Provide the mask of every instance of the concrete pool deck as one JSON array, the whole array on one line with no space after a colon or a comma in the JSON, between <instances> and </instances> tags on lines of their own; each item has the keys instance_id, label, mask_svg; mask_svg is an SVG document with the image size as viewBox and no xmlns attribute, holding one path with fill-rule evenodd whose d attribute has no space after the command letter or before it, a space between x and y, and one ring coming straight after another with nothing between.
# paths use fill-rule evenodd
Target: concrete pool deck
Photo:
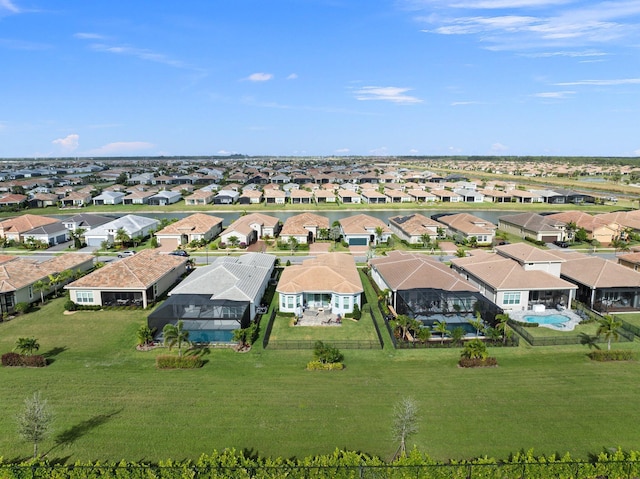
<instances>
[{"instance_id":1,"label":"concrete pool deck","mask_svg":"<svg viewBox=\"0 0 640 479\"><path fill-rule=\"evenodd\" d=\"M539 312L531 310L509 312L509 317L514 320L519 322L526 323L523 316L539 316L541 317L553 315L560 315L565 316L569 319L566 322L558 324L539 324L540 327L546 327L558 331L573 331L576 325L580 323L582 320L574 311L566 309L562 310L552 309L547 309L543 312Z\"/></svg>"}]
</instances>

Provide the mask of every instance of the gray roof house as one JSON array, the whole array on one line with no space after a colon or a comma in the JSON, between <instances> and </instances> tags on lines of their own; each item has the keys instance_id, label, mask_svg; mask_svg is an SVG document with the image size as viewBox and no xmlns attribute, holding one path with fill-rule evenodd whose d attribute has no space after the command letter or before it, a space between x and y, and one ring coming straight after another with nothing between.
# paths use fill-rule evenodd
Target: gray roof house
<instances>
[{"instance_id":1,"label":"gray roof house","mask_svg":"<svg viewBox=\"0 0 640 479\"><path fill-rule=\"evenodd\" d=\"M128 234L130 238L139 237L146 237L150 235L153 230L158 229L159 221L155 219L134 215L127 215L97 227L89 231L84 234L87 246L100 246L103 241L113 244L118 230L121 228Z\"/></svg>"},{"instance_id":2,"label":"gray roof house","mask_svg":"<svg viewBox=\"0 0 640 479\"><path fill-rule=\"evenodd\" d=\"M548 216L544 216L536 213L519 213L517 214L500 216L498 225L499 229L518 236L522 238L530 237L539 241L550 242L563 239L566 225L565 223Z\"/></svg>"},{"instance_id":3,"label":"gray roof house","mask_svg":"<svg viewBox=\"0 0 640 479\"><path fill-rule=\"evenodd\" d=\"M74 232L79 229L82 229L86 232L92 229L112 221L115 218L100 215L81 213L66 219L62 220L63 225L69 230Z\"/></svg>"},{"instance_id":4,"label":"gray roof house","mask_svg":"<svg viewBox=\"0 0 640 479\"><path fill-rule=\"evenodd\" d=\"M183 320L184 328L190 332L190 340L196 342L228 342L232 340L233 330L247 327L256 317L261 301L273 272L275 264L275 256L261 253L250 253L237 257L229 256L219 257L210 265L199 267L169 293L169 298L147 317L149 327L161 331L166 324L176 324L178 320Z\"/></svg>"},{"instance_id":5,"label":"gray roof house","mask_svg":"<svg viewBox=\"0 0 640 479\"><path fill-rule=\"evenodd\" d=\"M124 198L126 195L125 193L112 191L104 191L103 193L93 198L93 205L113 205L122 203Z\"/></svg>"}]
</instances>

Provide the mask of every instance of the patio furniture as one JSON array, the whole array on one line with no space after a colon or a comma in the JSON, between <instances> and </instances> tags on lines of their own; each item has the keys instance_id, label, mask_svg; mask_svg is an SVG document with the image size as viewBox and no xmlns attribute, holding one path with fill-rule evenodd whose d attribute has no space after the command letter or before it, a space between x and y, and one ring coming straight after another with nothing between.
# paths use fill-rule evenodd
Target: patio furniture
<instances>
[{"instance_id":1,"label":"patio furniture","mask_svg":"<svg viewBox=\"0 0 640 479\"><path fill-rule=\"evenodd\" d=\"M546 309L544 304L535 304L532 309L533 311L538 313L546 311L544 310Z\"/></svg>"}]
</instances>

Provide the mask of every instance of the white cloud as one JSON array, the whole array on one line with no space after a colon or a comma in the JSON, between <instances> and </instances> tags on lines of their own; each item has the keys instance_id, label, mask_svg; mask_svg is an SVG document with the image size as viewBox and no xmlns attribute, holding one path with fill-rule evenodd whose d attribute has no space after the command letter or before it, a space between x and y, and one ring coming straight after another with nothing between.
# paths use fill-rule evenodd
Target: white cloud
<instances>
[{"instance_id":1,"label":"white cloud","mask_svg":"<svg viewBox=\"0 0 640 479\"><path fill-rule=\"evenodd\" d=\"M220 150L215 153L218 155L223 156L227 156L232 155L236 153L235 151Z\"/></svg>"},{"instance_id":2,"label":"white cloud","mask_svg":"<svg viewBox=\"0 0 640 479\"><path fill-rule=\"evenodd\" d=\"M607 53L596 51L556 51L554 52L544 52L528 54L523 54L523 56L534 58L567 57L575 58L588 57L597 57L609 55Z\"/></svg>"},{"instance_id":3,"label":"white cloud","mask_svg":"<svg viewBox=\"0 0 640 479\"><path fill-rule=\"evenodd\" d=\"M640 149L636 149L638 150L634 150L633 153L634 156L640 156Z\"/></svg>"},{"instance_id":4,"label":"white cloud","mask_svg":"<svg viewBox=\"0 0 640 479\"><path fill-rule=\"evenodd\" d=\"M74 34L74 38L92 40L104 40L107 38L106 37L100 34L83 32L79 32Z\"/></svg>"},{"instance_id":5,"label":"white cloud","mask_svg":"<svg viewBox=\"0 0 640 479\"><path fill-rule=\"evenodd\" d=\"M88 151L86 154L90 156L101 156L122 155L135 154L142 150L147 150L153 148L155 145L151 143L139 141L135 141L131 142L115 142L107 144L99 148Z\"/></svg>"},{"instance_id":6,"label":"white cloud","mask_svg":"<svg viewBox=\"0 0 640 479\"><path fill-rule=\"evenodd\" d=\"M533 96L538 98L555 99L563 99L575 94L577 92L573 91L558 91L554 92L542 92L534 94Z\"/></svg>"},{"instance_id":7,"label":"white cloud","mask_svg":"<svg viewBox=\"0 0 640 479\"><path fill-rule=\"evenodd\" d=\"M509 147L498 142L497 142L491 145L491 151L494 152L500 152L505 151L509 149Z\"/></svg>"},{"instance_id":8,"label":"white cloud","mask_svg":"<svg viewBox=\"0 0 640 479\"><path fill-rule=\"evenodd\" d=\"M409 88L366 86L355 91L356 99L362 101L375 100L388 101L396 103L402 103L407 104L420 103L424 100L404 94L412 89Z\"/></svg>"},{"instance_id":9,"label":"white cloud","mask_svg":"<svg viewBox=\"0 0 640 479\"><path fill-rule=\"evenodd\" d=\"M0 0L0 14L1 14L3 10L15 14L20 13L20 9L16 6L15 6L11 0Z\"/></svg>"},{"instance_id":10,"label":"white cloud","mask_svg":"<svg viewBox=\"0 0 640 479\"><path fill-rule=\"evenodd\" d=\"M79 145L79 134L71 134L63 138L57 139L52 141L53 145L57 145L65 152L71 152L77 149Z\"/></svg>"},{"instance_id":11,"label":"white cloud","mask_svg":"<svg viewBox=\"0 0 640 479\"><path fill-rule=\"evenodd\" d=\"M333 153L340 154L346 154L350 152L350 149L348 148L340 148L342 149L338 149Z\"/></svg>"},{"instance_id":12,"label":"white cloud","mask_svg":"<svg viewBox=\"0 0 640 479\"><path fill-rule=\"evenodd\" d=\"M291 73L291 74L287 76L287 80L294 80L298 78L298 75L295 73Z\"/></svg>"},{"instance_id":13,"label":"white cloud","mask_svg":"<svg viewBox=\"0 0 640 479\"><path fill-rule=\"evenodd\" d=\"M246 80L254 82L264 82L273 79L273 75L269 73L258 72L250 75L246 78Z\"/></svg>"},{"instance_id":14,"label":"white cloud","mask_svg":"<svg viewBox=\"0 0 640 479\"><path fill-rule=\"evenodd\" d=\"M387 147L383 147L376 148L369 151L369 154L377 156L384 156L388 154L388 150Z\"/></svg>"},{"instance_id":15,"label":"white cloud","mask_svg":"<svg viewBox=\"0 0 640 479\"><path fill-rule=\"evenodd\" d=\"M640 78L630 78L626 79L620 79L598 80L582 80L571 82L565 82L557 83L554 85L561 86L575 86L579 85L596 86L615 86L619 85L640 84Z\"/></svg>"},{"instance_id":16,"label":"white cloud","mask_svg":"<svg viewBox=\"0 0 640 479\"><path fill-rule=\"evenodd\" d=\"M179 60L173 59L163 54L154 52L150 50L127 46L113 46L105 44L93 44L89 47L96 51L136 57L142 60L149 61L162 64L176 68L187 69L194 69L194 68Z\"/></svg>"},{"instance_id":17,"label":"white cloud","mask_svg":"<svg viewBox=\"0 0 640 479\"><path fill-rule=\"evenodd\" d=\"M450 4L451 7L456 8L481 9L508 9L530 7L539 7L551 5L559 5L567 3L572 0L470 0L470 1L454 3Z\"/></svg>"},{"instance_id":18,"label":"white cloud","mask_svg":"<svg viewBox=\"0 0 640 479\"><path fill-rule=\"evenodd\" d=\"M410 149L408 154L415 155L419 153L419 150L417 149Z\"/></svg>"},{"instance_id":19,"label":"white cloud","mask_svg":"<svg viewBox=\"0 0 640 479\"><path fill-rule=\"evenodd\" d=\"M472 105L476 105L485 104L484 102L476 101L456 101L449 104L452 106L459 106Z\"/></svg>"}]
</instances>

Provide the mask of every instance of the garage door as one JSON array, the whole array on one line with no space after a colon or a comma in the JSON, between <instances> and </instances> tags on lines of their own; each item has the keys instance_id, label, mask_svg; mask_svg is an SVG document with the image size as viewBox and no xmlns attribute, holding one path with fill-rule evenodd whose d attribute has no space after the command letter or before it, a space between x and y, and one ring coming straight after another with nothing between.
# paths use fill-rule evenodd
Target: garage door
<instances>
[{"instance_id":1,"label":"garage door","mask_svg":"<svg viewBox=\"0 0 640 479\"><path fill-rule=\"evenodd\" d=\"M348 244L354 246L367 246L368 242L368 238L350 238Z\"/></svg>"},{"instance_id":2,"label":"garage door","mask_svg":"<svg viewBox=\"0 0 640 479\"><path fill-rule=\"evenodd\" d=\"M558 240L558 237L556 236L542 236L542 241L546 243L551 243L554 241Z\"/></svg>"}]
</instances>

